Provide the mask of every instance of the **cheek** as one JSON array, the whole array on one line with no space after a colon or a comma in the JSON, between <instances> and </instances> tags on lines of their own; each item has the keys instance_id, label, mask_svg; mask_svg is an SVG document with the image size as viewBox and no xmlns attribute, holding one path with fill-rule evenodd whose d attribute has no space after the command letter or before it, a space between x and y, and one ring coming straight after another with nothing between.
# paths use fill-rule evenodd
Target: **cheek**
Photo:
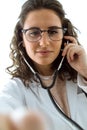
<instances>
[{"instance_id":1,"label":"cheek","mask_svg":"<svg viewBox=\"0 0 87 130\"><path fill-rule=\"evenodd\" d=\"M33 51L33 47L28 45L25 47L25 48L28 55L29 57L31 55Z\"/></svg>"},{"instance_id":2,"label":"cheek","mask_svg":"<svg viewBox=\"0 0 87 130\"><path fill-rule=\"evenodd\" d=\"M62 42L58 43L60 42L57 43L54 45L55 51L58 55L61 49Z\"/></svg>"},{"instance_id":3,"label":"cheek","mask_svg":"<svg viewBox=\"0 0 87 130\"><path fill-rule=\"evenodd\" d=\"M32 43L27 42L25 43L24 44L24 45L26 52L29 57L32 57L34 55L36 48L35 50L36 46Z\"/></svg>"}]
</instances>

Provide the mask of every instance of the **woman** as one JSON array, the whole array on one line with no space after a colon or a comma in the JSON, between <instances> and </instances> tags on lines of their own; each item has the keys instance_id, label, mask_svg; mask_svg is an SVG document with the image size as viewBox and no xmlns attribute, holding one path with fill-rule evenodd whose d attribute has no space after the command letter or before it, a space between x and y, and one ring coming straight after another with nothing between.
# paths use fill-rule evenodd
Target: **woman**
<instances>
[{"instance_id":1,"label":"woman","mask_svg":"<svg viewBox=\"0 0 87 130\"><path fill-rule=\"evenodd\" d=\"M85 51L79 43L76 31L76 28L72 24L69 19L65 18L65 13L62 6L60 2L56 0L29 0L24 3L17 23L15 29L11 44L11 51L10 56L13 62L13 64L9 67L7 69L12 76L12 78L9 82L3 89L0 95L0 111L4 113L12 113L17 109L22 108L26 108L34 111L38 111L42 113L45 117L47 130L69 130L86 129L87 125L87 115L86 117L87 101L86 95L87 89L87 56ZM24 130L26 125L26 121L22 120L23 128L19 124L19 129ZM30 124L28 119L28 126L26 129L33 129L35 128L30 128ZM27 118L31 118L28 115L27 114ZM38 119L38 115L33 115L36 116ZM26 119L25 115L23 119ZM39 128L42 129L44 128Z\"/></svg>"}]
</instances>

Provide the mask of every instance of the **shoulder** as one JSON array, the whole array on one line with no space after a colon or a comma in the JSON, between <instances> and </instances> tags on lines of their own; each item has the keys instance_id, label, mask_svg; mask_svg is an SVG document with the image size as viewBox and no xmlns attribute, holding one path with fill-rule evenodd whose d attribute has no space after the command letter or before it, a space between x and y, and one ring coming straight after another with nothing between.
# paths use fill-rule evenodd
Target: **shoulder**
<instances>
[{"instance_id":1,"label":"shoulder","mask_svg":"<svg viewBox=\"0 0 87 130\"><path fill-rule=\"evenodd\" d=\"M5 113L6 112L7 113L13 111L13 109L15 109L24 105L25 102L24 97L25 89L26 89L24 85L20 79L18 78L12 78L14 79L9 79L5 84L0 90L0 114L1 112Z\"/></svg>"},{"instance_id":2,"label":"shoulder","mask_svg":"<svg viewBox=\"0 0 87 130\"><path fill-rule=\"evenodd\" d=\"M12 94L13 93L17 94L15 93L19 93L22 92L25 88L25 87L22 81L18 78L12 78L14 79L10 79L5 83L4 84L1 88L0 93L6 93L10 94L11 93Z\"/></svg>"}]
</instances>

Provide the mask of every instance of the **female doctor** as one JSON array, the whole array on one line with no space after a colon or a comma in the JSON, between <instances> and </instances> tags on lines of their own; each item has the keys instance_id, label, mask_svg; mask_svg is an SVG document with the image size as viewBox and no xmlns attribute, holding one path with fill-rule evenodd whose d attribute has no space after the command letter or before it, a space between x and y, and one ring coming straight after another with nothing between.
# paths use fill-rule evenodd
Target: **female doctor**
<instances>
[{"instance_id":1,"label":"female doctor","mask_svg":"<svg viewBox=\"0 0 87 130\"><path fill-rule=\"evenodd\" d=\"M8 83L4 86L0 93L0 122L1 120L0 128L7 130L15 129L20 130L36 130L34 129L41 130L45 130L45 126L47 130L87 130L87 99L86 95L87 89L87 56L85 51L83 47L79 43L76 31L76 28L72 24L69 19L65 18L65 13L62 6L60 2L56 0L27 0L23 5L20 13L19 18L14 31L14 35L11 42L10 46L11 50L10 57L14 63L9 67L7 68L8 72L12 75L12 79L10 79Z\"/></svg>"}]
</instances>

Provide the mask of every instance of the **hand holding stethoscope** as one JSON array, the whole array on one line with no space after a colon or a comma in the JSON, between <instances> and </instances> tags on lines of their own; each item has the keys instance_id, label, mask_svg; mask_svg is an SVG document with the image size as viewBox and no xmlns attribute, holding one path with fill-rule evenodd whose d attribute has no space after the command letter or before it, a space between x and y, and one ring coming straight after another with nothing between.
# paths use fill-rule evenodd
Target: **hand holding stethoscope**
<instances>
[{"instance_id":1,"label":"hand holding stethoscope","mask_svg":"<svg viewBox=\"0 0 87 130\"><path fill-rule=\"evenodd\" d=\"M73 68L80 74L84 77L87 78L87 55L84 48L80 45L79 46L75 38L71 36L64 36L65 39L68 39L70 44L67 44L64 49L62 55L64 58L66 55L67 59L67 60L71 67Z\"/></svg>"},{"instance_id":2,"label":"hand holding stethoscope","mask_svg":"<svg viewBox=\"0 0 87 130\"><path fill-rule=\"evenodd\" d=\"M35 71L30 65L20 50L20 53L28 67L29 67L31 71L39 80L42 87L43 88L48 90L48 93L54 105L57 109L60 114L65 118L66 118L67 121L76 128L80 130L84 130L83 129L80 125L70 118L69 118L66 116L65 115L56 104L50 91L50 90L54 85L56 80L57 74L62 65L63 61L66 55L66 57L70 65L71 66L79 73L86 78L86 76L85 76L87 72L87 69L85 72L85 70L87 67L87 58L85 50L81 47L83 46L78 45L77 42L74 37L68 36L64 36L64 38L68 41L64 44L66 44L63 50L61 51L63 51L62 54L62 58L58 67L55 71L54 73L53 80L51 84L47 86L44 85L38 73L36 72Z\"/></svg>"},{"instance_id":3,"label":"hand holding stethoscope","mask_svg":"<svg viewBox=\"0 0 87 130\"><path fill-rule=\"evenodd\" d=\"M62 65L63 61L66 55L68 62L72 68L73 68L84 77L87 78L87 57L86 53L84 49L80 44L79 46L75 38L71 36L64 36L64 38L68 41L64 44L66 44L63 50L62 54L62 58L58 67L55 71L54 73L53 80L51 84L47 86L44 85L39 75L30 65L27 61L27 60L24 56L20 50L20 52L25 62L28 66L33 74L36 75L36 76L39 80L41 84L42 88L46 89L50 89L54 86L57 75L58 72Z\"/></svg>"}]
</instances>

